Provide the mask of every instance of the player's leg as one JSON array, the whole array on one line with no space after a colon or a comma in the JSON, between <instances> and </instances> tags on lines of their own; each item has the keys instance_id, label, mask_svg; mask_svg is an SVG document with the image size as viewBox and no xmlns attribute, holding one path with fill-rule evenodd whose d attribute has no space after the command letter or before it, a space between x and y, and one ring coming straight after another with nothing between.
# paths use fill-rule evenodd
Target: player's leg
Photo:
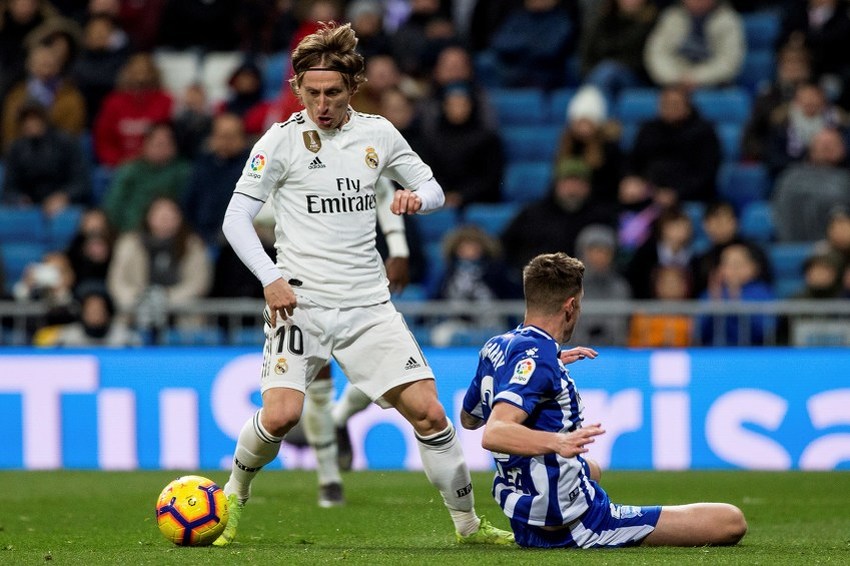
<instances>
[{"instance_id":1,"label":"player's leg","mask_svg":"<svg viewBox=\"0 0 850 566\"><path fill-rule=\"evenodd\" d=\"M303 423L304 432L308 442L313 448L316 455L319 490L319 506L330 507L344 504L341 476L337 456L336 429L332 413L333 387L329 366L325 364L307 390L304 406Z\"/></svg>"},{"instance_id":2,"label":"player's leg","mask_svg":"<svg viewBox=\"0 0 850 566\"><path fill-rule=\"evenodd\" d=\"M339 469L350 470L352 465L353 455L352 447L348 431L347 422L353 415L366 409L372 402L369 396L348 382L340 397L333 406L332 414L336 430Z\"/></svg>"},{"instance_id":3,"label":"player's leg","mask_svg":"<svg viewBox=\"0 0 850 566\"><path fill-rule=\"evenodd\" d=\"M733 505L722 503L697 503L677 506L663 506L658 522L653 532L644 539L643 544L657 546L682 546L691 547L709 545L735 545L747 533L747 523L741 510Z\"/></svg>"}]
</instances>

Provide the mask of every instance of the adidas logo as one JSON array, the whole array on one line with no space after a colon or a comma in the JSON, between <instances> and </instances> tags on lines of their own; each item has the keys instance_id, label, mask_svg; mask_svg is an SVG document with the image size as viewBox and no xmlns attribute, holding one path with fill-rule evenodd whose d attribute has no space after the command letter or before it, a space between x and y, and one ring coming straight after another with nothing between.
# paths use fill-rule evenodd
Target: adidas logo
<instances>
[{"instance_id":1,"label":"adidas logo","mask_svg":"<svg viewBox=\"0 0 850 566\"><path fill-rule=\"evenodd\" d=\"M327 166L320 160L318 156L312 160L308 166L309 171L310 170L324 168Z\"/></svg>"},{"instance_id":2,"label":"adidas logo","mask_svg":"<svg viewBox=\"0 0 850 566\"><path fill-rule=\"evenodd\" d=\"M416 361L414 357L410 357L407 362L404 368L405 370L409 370L421 367L421 364Z\"/></svg>"}]
</instances>

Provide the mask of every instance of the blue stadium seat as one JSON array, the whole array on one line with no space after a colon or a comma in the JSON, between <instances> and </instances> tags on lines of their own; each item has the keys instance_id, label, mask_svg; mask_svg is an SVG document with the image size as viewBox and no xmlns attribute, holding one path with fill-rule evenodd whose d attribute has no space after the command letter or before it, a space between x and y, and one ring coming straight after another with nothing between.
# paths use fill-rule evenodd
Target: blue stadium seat
<instances>
[{"instance_id":1,"label":"blue stadium seat","mask_svg":"<svg viewBox=\"0 0 850 566\"><path fill-rule=\"evenodd\" d=\"M38 207L0 207L0 243L40 243L44 241L47 233L44 216Z\"/></svg>"},{"instance_id":2,"label":"blue stadium seat","mask_svg":"<svg viewBox=\"0 0 850 566\"><path fill-rule=\"evenodd\" d=\"M766 10L742 15L743 19L747 50L766 49L773 49L781 27L781 17L779 12Z\"/></svg>"},{"instance_id":3,"label":"blue stadium seat","mask_svg":"<svg viewBox=\"0 0 850 566\"><path fill-rule=\"evenodd\" d=\"M772 209L768 201L754 201L747 204L741 211L739 225L739 233L746 238L764 244L771 242L774 238L775 230L773 219Z\"/></svg>"},{"instance_id":4,"label":"blue stadium seat","mask_svg":"<svg viewBox=\"0 0 850 566\"><path fill-rule=\"evenodd\" d=\"M547 120L545 100L542 91L538 89L529 88L527 89L491 89L487 91L488 99L495 110L501 127L510 126L532 126L544 124Z\"/></svg>"},{"instance_id":5,"label":"blue stadium seat","mask_svg":"<svg viewBox=\"0 0 850 566\"><path fill-rule=\"evenodd\" d=\"M520 203L516 202L504 202L502 203L474 203L467 206L464 213L464 220L468 223L475 224L493 236L499 236L519 211L521 207Z\"/></svg>"},{"instance_id":6,"label":"blue stadium seat","mask_svg":"<svg viewBox=\"0 0 850 566\"><path fill-rule=\"evenodd\" d=\"M5 275L7 291L11 290L12 286L20 279L25 269L29 264L39 262L46 251L46 246L42 243L34 243L3 243L0 247Z\"/></svg>"},{"instance_id":7,"label":"blue stadium seat","mask_svg":"<svg viewBox=\"0 0 850 566\"><path fill-rule=\"evenodd\" d=\"M0 201L2 201L2 197L4 185L4 165L2 161L0 161Z\"/></svg>"},{"instance_id":8,"label":"blue stadium seat","mask_svg":"<svg viewBox=\"0 0 850 566\"><path fill-rule=\"evenodd\" d=\"M83 210L81 206L72 206L65 209L48 220L48 244L50 249L59 250L63 250L67 247L77 230Z\"/></svg>"},{"instance_id":9,"label":"blue stadium seat","mask_svg":"<svg viewBox=\"0 0 850 566\"><path fill-rule=\"evenodd\" d=\"M721 147L723 160L732 162L736 161L740 158L741 150L741 140L743 132L743 126L738 123L722 123L714 125Z\"/></svg>"},{"instance_id":10,"label":"blue stadium seat","mask_svg":"<svg viewBox=\"0 0 850 566\"><path fill-rule=\"evenodd\" d=\"M459 223L459 219L457 211L451 208L444 208L426 215L417 215L409 217L411 221L415 222L418 233L422 241L428 243L435 242L439 243L446 233L457 227Z\"/></svg>"},{"instance_id":11,"label":"blue stadium seat","mask_svg":"<svg viewBox=\"0 0 850 566\"><path fill-rule=\"evenodd\" d=\"M631 151L641 125L639 122L622 122L621 127L620 140L619 144L622 151L627 153Z\"/></svg>"},{"instance_id":12,"label":"blue stadium seat","mask_svg":"<svg viewBox=\"0 0 850 566\"><path fill-rule=\"evenodd\" d=\"M571 100L576 93L576 89L572 88L563 88L550 92L548 99L548 109L547 113L549 121L553 123L565 123L566 119L566 110Z\"/></svg>"},{"instance_id":13,"label":"blue stadium seat","mask_svg":"<svg viewBox=\"0 0 850 566\"><path fill-rule=\"evenodd\" d=\"M795 279L800 280L803 276L803 264L812 252L813 247L813 243L773 243L768 248L768 254L774 273L776 280L787 279Z\"/></svg>"},{"instance_id":14,"label":"blue stadium seat","mask_svg":"<svg viewBox=\"0 0 850 566\"><path fill-rule=\"evenodd\" d=\"M96 167L92 170L92 195L93 203L97 206L102 205L106 196L114 175L114 170L109 167L101 165Z\"/></svg>"},{"instance_id":15,"label":"blue stadium seat","mask_svg":"<svg viewBox=\"0 0 850 566\"><path fill-rule=\"evenodd\" d=\"M547 194L550 187L552 176L552 166L550 162L523 162L510 164L506 167L502 189L502 200L506 202L528 202L538 200Z\"/></svg>"},{"instance_id":16,"label":"blue stadium seat","mask_svg":"<svg viewBox=\"0 0 850 566\"><path fill-rule=\"evenodd\" d=\"M424 244L422 249L426 261L427 267L423 283L425 293L427 297L435 297L439 290L439 286L446 270L446 260L443 254L442 246L442 242L438 241L429 241Z\"/></svg>"},{"instance_id":17,"label":"blue stadium seat","mask_svg":"<svg viewBox=\"0 0 850 566\"><path fill-rule=\"evenodd\" d=\"M615 110L614 114L621 122L635 122L640 123L657 116L658 112L658 99L659 91L655 89L645 88L633 88L631 89L624 89L620 94L615 105Z\"/></svg>"},{"instance_id":18,"label":"blue stadium seat","mask_svg":"<svg viewBox=\"0 0 850 566\"><path fill-rule=\"evenodd\" d=\"M163 345L170 346L217 346L225 344L222 332L219 328L208 328L170 328L164 333L163 340Z\"/></svg>"},{"instance_id":19,"label":"blue stadium seat","mask_svg":"<svg viewBox=\"0 0 850 566\"><path fill-rule=\"evenodd\" d=\"M769 197L771 190L771 180L766 166L762 164L748 164L727 162L722 164L718 174L718 196L722 199L730 202L740 215L747 205L753 202L762 201Z\"/></svg>"},{"instance_id":20,"label":"blue stadium seat","mask_svg":"<svg viewBox=\"0 0 850 566\"><path fill-rule=\"evenodd\" d=\"M561 130L561 126L509 126L500 128L500 135L502 139L506 160L508 164L516 163L522 161L547 161L553 159L558 147Z\"/></svg>"},{"instance_id":21,"label":"blue stadium seat","mask_svg":"<svg viewBox=\"0 0 850 566\"><path fill-rule=\"evenodd\" d=\"M264 98L268 100L276 98L280 94L287 71L287 67L289 63L289 57L287 52L279 52L270 55L267 57L263 66L263 78Z\"/></svg>"},{"instance_id":22,"label":"blue stadium seat","mask_svg":"<svg viewBox=\"0 0 850 566\"><path fill-rule=\"evenodd\" d=\"M758 94L765 86L770 84L775 73L775 69L776 65L775 56L772 50L762 49L763 50L749 51L745 56L743 66L736 80L737 85L746 89L753 94Z\"/></svg>"},{"instance_id":23,"label":"blue stadium seat","mask_svg":"<svg viewBox=\"0 0 850 566\"><path fill-rule=\"evenodd\" d=\"M427 291L423 285L413 283L406 286L402 292L393 296L393 300L397 302L400 301L423 301L428 299Z\"/></svg>"},{"instance_id":24,"label":"blue stadium seat","mask_svg":"<svg viewBox=\"0 0 850 566\"><path fill-rule=\"evenodd\" d=\"M700 249L704 248L706 244L707 238L702 226L702 221L706 207L705 203L696 201L686 201L681 203L682 210L690 219L693 226L693 244L695 248Z\"/></svg>"},{"instance_id":25,"label":"blue stadium seat","mask_svg":"<svg viewBox=\"0 0 850 566\"><path fill-rule=\"evenodd\" d=\"M230 331L228 338L228 344L236 346L247 346L262 345L264 342L265 338L262 327L244 327Z\"/></svg>"},{"instance_id":26,"label":"blue stadium seat","mask_svg":"<svg viewBox=\"0 0 850 566\"><path fill-rule=\"evenodd\" d=\"M723 89L701 89L694 92L693 97L694 104L703 117L713 122L732 123L744 124L749 119L751 111L751 98L747 91L739 87L732 87Z\"/></svg>"}]
</instances>

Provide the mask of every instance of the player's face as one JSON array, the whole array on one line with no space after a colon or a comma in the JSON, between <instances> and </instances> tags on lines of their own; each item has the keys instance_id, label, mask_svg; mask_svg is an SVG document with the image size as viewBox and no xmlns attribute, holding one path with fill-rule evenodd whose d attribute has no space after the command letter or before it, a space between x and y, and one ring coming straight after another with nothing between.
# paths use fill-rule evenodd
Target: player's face
<instances>
[{"instance_id":1,"label":"player's face","mask_svg":"<svg viewBox=\"0 0 850 566\"><path fill-rule=\"evenodd\" d=\"M340 127L348 121L347 111L352 93L347 89L340 73L336 71L313 70L305 72L299 87L300 98L307 111L309 118L324 130L331 130Z\"/></svg>"}]
</instances>

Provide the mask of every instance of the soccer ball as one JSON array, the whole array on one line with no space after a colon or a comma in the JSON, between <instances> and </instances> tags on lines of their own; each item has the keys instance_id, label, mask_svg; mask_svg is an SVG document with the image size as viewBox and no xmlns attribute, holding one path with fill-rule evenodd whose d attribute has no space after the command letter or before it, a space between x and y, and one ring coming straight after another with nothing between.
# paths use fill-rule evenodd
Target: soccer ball
<instances>
[{"instance_id":1,"label":"soccer ball","mask_svg":"<svg viewBox=\"0 0 850 566\"><path fill-rule=\"evenodd\" d=\"M175 544L183 546L205 546L210 544L224 531L229 515L227 500L222 489L213 481L207 478L195 475L187 475L175 479L164 488L158 498L156 506L156 516L159 529L166 538Z\"/></svg>"}]
</instances>

